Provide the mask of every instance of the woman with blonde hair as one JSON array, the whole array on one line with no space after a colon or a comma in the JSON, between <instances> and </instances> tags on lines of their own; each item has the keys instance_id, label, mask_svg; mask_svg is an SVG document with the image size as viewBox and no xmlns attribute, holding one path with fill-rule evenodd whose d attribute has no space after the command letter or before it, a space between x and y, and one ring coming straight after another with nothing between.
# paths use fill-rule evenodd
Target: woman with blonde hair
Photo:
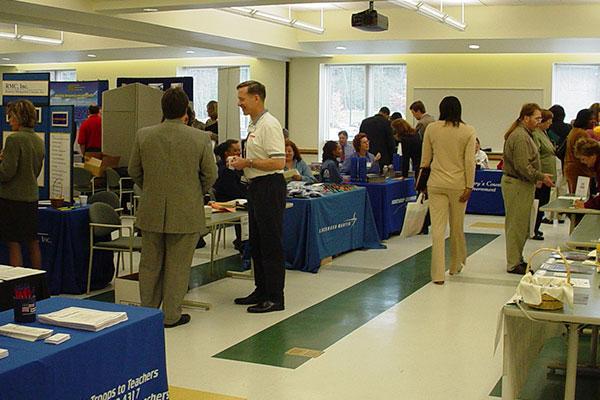
<instances>
[{"instance_id":1,"label":"woman with blonde hair","mask_svg":"<svg viewBox=\"0 0 600 400\"><path fill-rule=\"evenodd\" d=\"M7 243L9 251L9 261L12 266L23 266L23 261L20 243L27 242L31 263L31 267L40 269L42 263L39 243L37 239L38 225L38 189L37 178L41 171L45 154L44 143L33 130L37 119L35 107L29 100L20 100L7 105L7 115L13 132L6 138L5 145L0 156L0 222L0 240Z\"/></svg>"},{"instance_id":2,"label":"woman with blonde hair","mask_svg":"<svg viewBox=\"0 0 600 400\"><path fill-rule=\"evenodd\" d=\"M473 127L464 123L461 118L462 109L459 99L453 96L443 98L439 106L440 114L440 120L429 124L424 132L421 168L430 168L430 176L427 183L427 192L429 199L432 235L432 245L431 278L434 283L440 285L444 283L445 273L445 239L446 225L450 225L451 258L449 270L451 275L459 273L466 262L467 254L463 225L466 205L473 187L475 172L475 131Z\"/></svg>"},{"instance_id":3,"label":"woman with blonde hair","mask_svg":"<svg viewBox=\"0 0 600 400\"><path fill-rule=\"evenodd\" d=\"M533 133L542 119L541 107L534 103L529 103L522 106L519 117L511 126L505 134L503 175L501 183L505 209L505 232L507 267L507 273L525 274L526 265L523 260L522 253L526 241L529 236L529 223L536 185L543 184L550 187L554 185L550 174L544 174L541 169L540 158L537 146L533 138Z\"/></svg>"},{"instance_id":4,"label":"woman with blonde hair","mask_svg":"<svg viewBox=\"0 0 600 400\"><path fill-rule=\"evenodd\" d=\"M590 138L581 138L576 143L574 152L576 157L584 164L596 174L596 184L600 187L600 143ZM575 201L575 207L580 208L600 209L600 194L585 201ZM600 190L598 190L599 194Z\"/></svg>"}]
</instances>

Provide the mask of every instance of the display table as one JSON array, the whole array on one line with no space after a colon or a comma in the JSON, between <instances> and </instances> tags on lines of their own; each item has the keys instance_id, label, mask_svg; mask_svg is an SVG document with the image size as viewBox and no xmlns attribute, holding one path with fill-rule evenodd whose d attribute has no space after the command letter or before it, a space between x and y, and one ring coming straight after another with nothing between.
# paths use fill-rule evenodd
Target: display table
<instances>
[{"instance_id":1,"label":"display table","mask_svg":"<svg viewBox=\"0 0 600 400\"><path fill-rule=\"evenodd\" d=\"M56 295L60 293L81 294L86 292L88 263L89 257L89 208L85 207L62 211L48 207L39 209L39 230L38 234L42 255L42 268L47 271L48 285L51 294ZM94 251L94 267L92 271L92 289L104 288L112 279L114 272L113 252L105 251ZM8 250L4 244L0 243L0 264L8 264ZM30 265L26 255L24 262L26 266ZM23 245L25 254L27 245Z\"/></svg>"},{"instance_id":2,"label":"display table","mask_svg":"<svg viewBox=\"0 0 600 400\"><path fill-rule=\"evenodd\" d=\"M317 272L323 259L352 250L366 248L384 248L380 241L368 196L365 188L357 188L349 192L333 193L318 198L302 199L287 199L293 204L292 208L286 209L284 216L284 232L283 239L287 268L311 272Z\"/></svg>"},{"instance_id":3,"label":"display table","mask_svg":"<svg viewBox=\"0 0 600 400\"><path fill-rule=\"evenodd\" d=\"M575 390L578 360L579 328L584 325L600 326L600 294L598 274L594 273L590 275L573 274L573 278L579 278L590 279L591 289L574 288L575 298L583 299L582 304L575 303L573 307L566 305L564 310L554 311L542 311L523 306L535 322L527 318L521 310L514 305L505 305L502 310L504 316L504 351L502 387L502 400L510 400L518 398L519 393L525 382L529 368L542 345L544 340L549 337L559 335L566 324L568 332L568 350L566 372L564 400L575 400Z\"/></svg>"},{"instance_id":4,"label":"display table","mask_svg":"<svg viewBox=\"0 0 600 400\"><path fill-rule=\"evenodd\" d=\"M572 232L566 244L571 247L575 248L592 249L596 249L596 247L600 242L600 215L589 214L584 216L582 220Z\"/></svg>"},{"instance_id":5,"label":"display table","mask_svg":"<svg viewBox=\"0 0 600 400\"><path fill-rule=\"evenodd\" d=\"M110 311L127 311L129 320L99 332L88 332L34 323L29 325L54 329L55 333L67 333L71 335L71 339L59 345L46 344L42 341L31 342L0 336L0 348L9 349L9 357L0 360L0 400L20 400L143 399L166 399L167 386L163 316L160 310L73 299L54 298L37 302L38 314L51 312L71 306L75 306ZM0 325L13 322L13 311L0 312Z\"/></svg>"},{"instance_id":6,"label":"display table","mask_svg":"<svg viewBox=\"0 0 600 400\"><path fill-rule=\"evenodd\" d=\"M373 214L379 235L382 240L388 239L392 234L401 232L406 210L407 203L416 200L416 195L413 178L401 179L391 179L378 183L351 183L366 188L372 208Z\"/></svg>"},{"instance_id":7,"label":"display table","mask_svg":"<svg viewBox=\"0 0 600 400\"><path fill-rule=\"evenodd\" d=\"M466 212L472 214L505 215L504 205L501 188L501 179L504 171L499 170L477 170L475 176L473 190L467 205Z\"/></svg>"},{"instance_id":8,"label":"display table","mask_svg":"<svg viewBox=\"0 0 600 400\"><path fill-rule=\"evenodd\" d=\"M540 211L545 212L551 212L565 214L569 216L571 222L570 225L570 234L577 224L578 215L588 214L595 215L600 215L600 210L585 208L578 208L574 207L574 201L569 199L564 199L558 198L551 201L544 206L540 207Z\"/></svg>"}]
</instances>

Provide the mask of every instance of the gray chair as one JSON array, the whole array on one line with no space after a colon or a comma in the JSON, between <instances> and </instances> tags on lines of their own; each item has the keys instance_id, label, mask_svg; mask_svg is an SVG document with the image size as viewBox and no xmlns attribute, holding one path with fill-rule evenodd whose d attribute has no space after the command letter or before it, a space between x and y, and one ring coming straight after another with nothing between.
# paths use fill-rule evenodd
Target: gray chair
<instances>
[{"instance_id":1,"label":"gray chair","mask_svg":"<svg viewBox=\"0 0 600 400\"><path fill-rule=\"evenodd\" d=\"M92 267L94 250L104 250L118 252L117 268L114 276L118 277L118 267L121 262L121 253L125 252L129 253L130 268L130 273L133 273L133 251L141 252L142 246L142 238L134 236L134 227L131 225L123 225L119 216L115 210L108 204L101 202L97 202L90 205L89 214L90 224L90 252L88 270L87 289L87 293L90 293ZM103 240L110 237L114 231L118 231L118 237L115 239ZM128 231L128 236L123 236L122 231L124 230Z\"/></svg>"},{"instance_id":2,"label":"gray chair","mask_svg":"<svg viewBox=\"0 0 600 400\"><path fill-rule=\"evenodd\" d=\"M112 168L106 168L105 172L106 176L107 184L107 190L115 193L119 196L119 200L121 205L123 204L123 195L125 194L130 197L130 205L133 201L134 192L133 188L125 188L123 184L127 181L131 182L133 178L127 177L122 177Z\"/></svg>"},{"instance_id":3,"label":"gray chair","mask_svg":"<svg viewBox=\"0 0 600 400\"><path fill-rule=\"evenodd\" d=\"M73 167L73 189L81 194L87 195L95 193L95 181L96 177L91 174L91 172L81 167Z\"/></svg>"},{"instance_id":4,"label":"gray chair","mask_svg":"<svg viewBox=\"0 0 600 400\"><path fill-rule=\"evenodd\" d=\"M102 192L98 192L92 195L88 201L89 204L97 203L99 202L107 204L111 206L116 211L121 211L119 198L116 193L104 191Z\"/></svg>"}]
</instances>

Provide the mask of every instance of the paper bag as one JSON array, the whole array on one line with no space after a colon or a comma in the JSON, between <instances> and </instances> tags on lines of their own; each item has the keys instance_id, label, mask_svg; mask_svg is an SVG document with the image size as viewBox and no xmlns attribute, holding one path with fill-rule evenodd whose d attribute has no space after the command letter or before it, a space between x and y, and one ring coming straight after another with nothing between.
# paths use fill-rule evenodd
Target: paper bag
<instances>
[{"instance_id":1,"label":"paper bag","mask_svg":"<svg viewBox=\"0 0 600 400\"><path fill-rule=\"evenodd\" d=\"M428 209L428 200L424 199L424 195L422 192L417 198L416 202L411 202L407 204L406 212L402 229L400 236L401 238L414 236L419 234L421 232Z\"/></svg>"}]
</instances>

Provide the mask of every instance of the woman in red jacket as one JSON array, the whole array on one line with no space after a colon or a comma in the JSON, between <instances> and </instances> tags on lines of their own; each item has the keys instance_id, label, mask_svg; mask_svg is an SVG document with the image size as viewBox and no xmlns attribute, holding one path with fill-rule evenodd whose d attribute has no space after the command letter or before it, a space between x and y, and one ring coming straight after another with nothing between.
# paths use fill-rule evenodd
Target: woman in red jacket
<instances>
[{"instance_id":1,"label":"woman in red jacket","mask_svg":"<svg viewBox=\"0 0 600 400\"><path fill-rule=\"evenodd\" d=\"M590 138L580 138L575 145L574 152L579 161L596 173L596 182L600 190L600 143ZM580 208L600 209L600 194L591 198L586 202L579 200L575 202L575 207Z\"/></svg>"}]
</instances>

